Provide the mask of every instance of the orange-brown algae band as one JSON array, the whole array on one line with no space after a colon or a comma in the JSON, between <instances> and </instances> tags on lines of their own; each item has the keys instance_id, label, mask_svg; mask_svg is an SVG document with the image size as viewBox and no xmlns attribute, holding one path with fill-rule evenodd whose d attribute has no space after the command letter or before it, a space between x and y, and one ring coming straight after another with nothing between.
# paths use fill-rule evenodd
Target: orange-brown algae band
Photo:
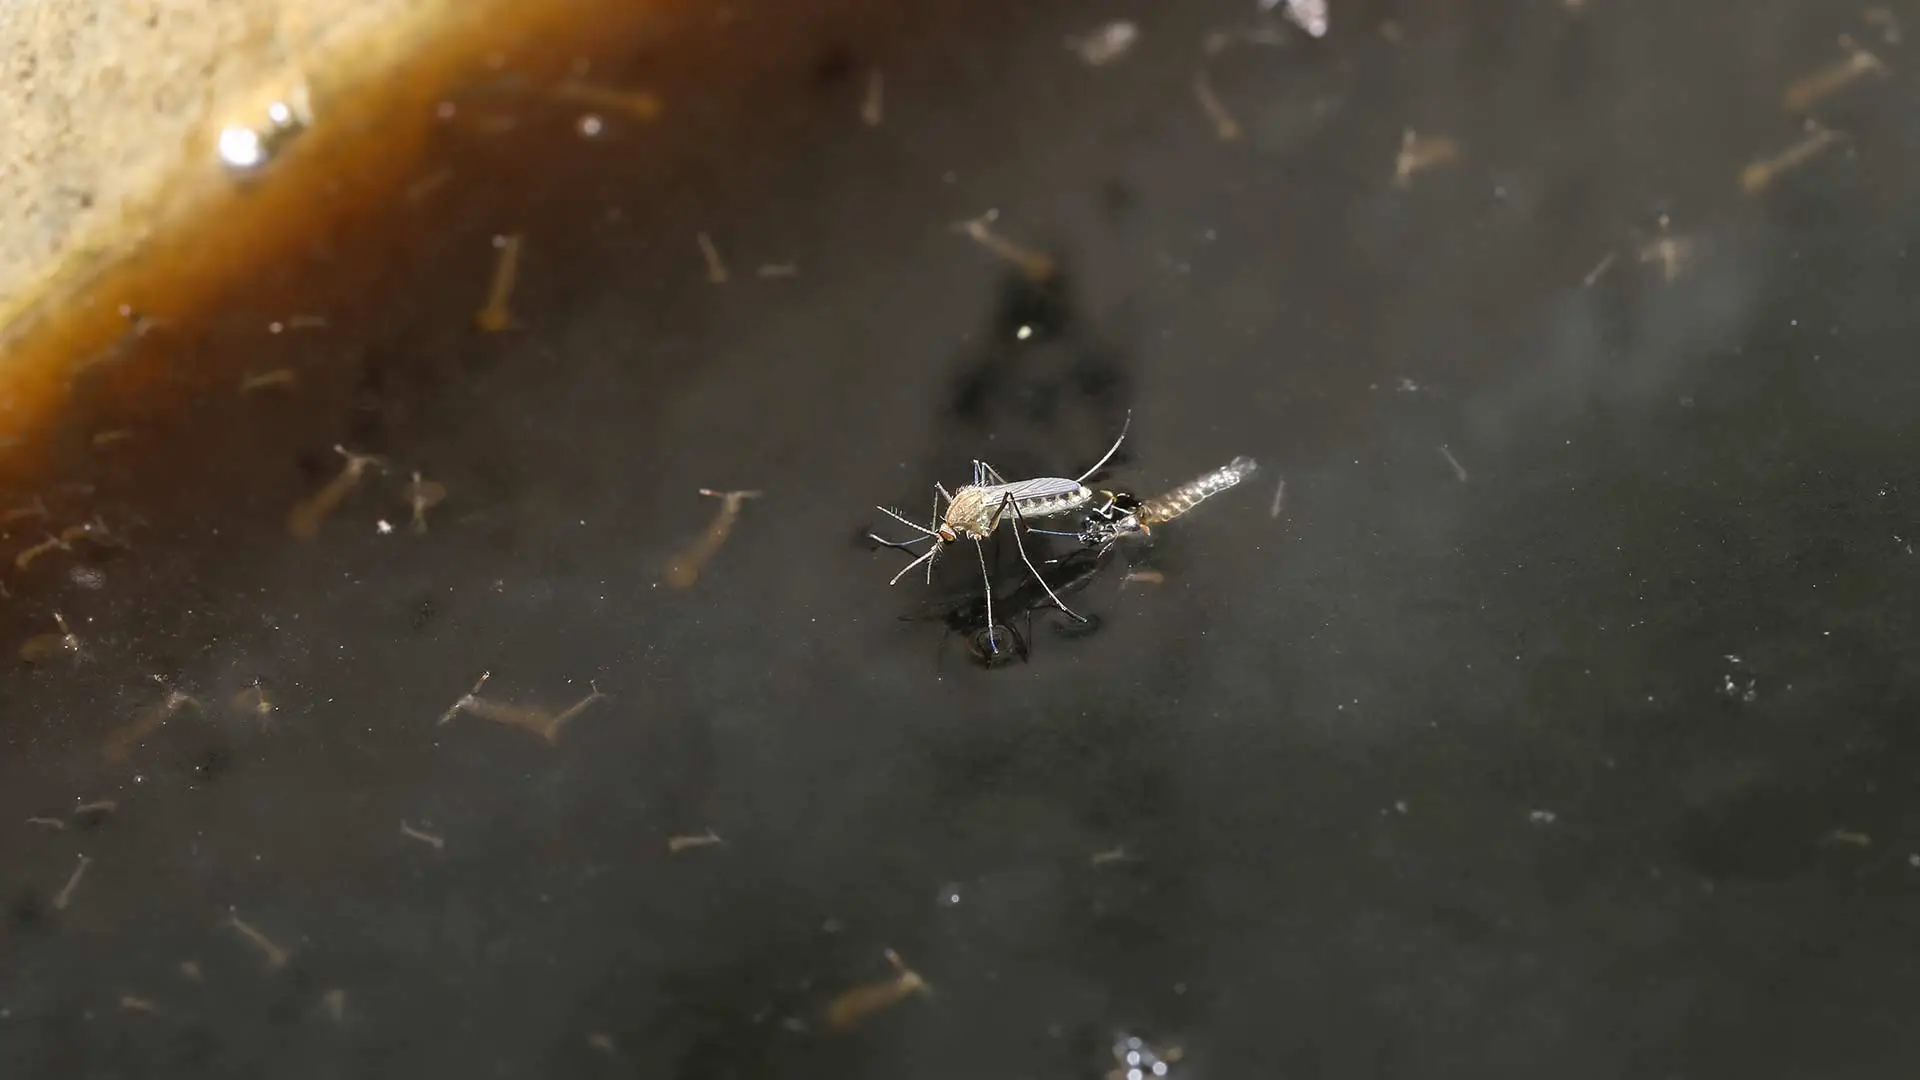
<instances>
[{"instance_id":1,"label":"orange-brown algae band","mask_svg":"<svg viewBox=\"0 0 1920 1080\"><path fill-rule=\"evenodd\" d=\"M333 40L316 54L302 56L244 100L215 103L159 188L119 220L70 242L65 260L0 319L0 483L30 483L43 472L55 425L76 372L130 338L129 311L157 326L194 326L209 318L222 297L259 268L290 257L385 202L418 177L438 101L507 70L534 79L558 79L580 52L626 38L667 5L666 0L422 0L399 14ZM303 90L308 94L312 121L252 176L239 175L220 156L220 132L231 123L259 124L276 104ZM142 388L124 384L115 392L136 395Z\"/></svg>"}]
</instances>

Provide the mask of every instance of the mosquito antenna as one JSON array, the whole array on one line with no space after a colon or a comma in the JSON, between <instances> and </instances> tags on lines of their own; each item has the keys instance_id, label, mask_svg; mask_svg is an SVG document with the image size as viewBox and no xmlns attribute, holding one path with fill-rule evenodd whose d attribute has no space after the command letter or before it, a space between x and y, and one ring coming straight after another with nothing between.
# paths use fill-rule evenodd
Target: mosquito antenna
<instances>
[{"instance_id":1,"label":"mosquito antenna","mask_svg":"<svg viewBox=\"0 0 1920 1080\"><path fill-rule=\"evenodd\" d=\"M937 536L937 533L906 518L899 513L883 506L877 506L876 509L915 530L928 536Z\"/></svg>"},{"instance_id":2,"label":"mosquito antenna","mask_svg":"<svg viewBox=\"0 0 1920 1080\"><path fill-rule=\"evenodd\" d=\"M1128 410L1120 435L1110 449L1088 470L1076 479L1076 483L1081 483L1099 471L1112 457L1117 451L1127 435L1131 419L1131 410Z\"/></svg>"},{"instance_id":3,"label":"mosquito antenna","mask_svg":"<svg viewBox=\"0 0 1920 1080\"><path fill-rule=\"evenodd\" d=\"M897 542L888 540L871 531L864 535L884 547L900 550L909 550L912 543L923 542L931 537L925 536L915 537L907 541Z\"/></svg>"}]
</instances>

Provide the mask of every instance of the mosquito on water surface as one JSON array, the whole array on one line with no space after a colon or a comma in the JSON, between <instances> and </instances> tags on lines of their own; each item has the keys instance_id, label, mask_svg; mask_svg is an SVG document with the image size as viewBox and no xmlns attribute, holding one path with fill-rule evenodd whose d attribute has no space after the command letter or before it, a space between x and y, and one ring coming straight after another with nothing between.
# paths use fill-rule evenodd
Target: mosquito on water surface
<instances>
[{"instance_id":1,"label":"mosquito on water surface","mask_svg":"<svg viewBox=\"0 0 1920 1080\"><path fill-rule=\"evenodd\" d=\"M1013 536L1023 561L1055 606L1075 620L1086 621L1063 603L1046 582L1026 550L1019 534L1030 519L1052 518L1072 513L1091 502L1095 494L1083 483L1109 462L1125 439L1131 418L1130 411L1120 434L1108 451L1091 467L1074 479L1048 476L1009 482L986 462L974 459L972 482L951 493L936 482L932 523L923 527L884 505L876 509L923 535L901 542L889 541L870 532L868 537L885 546L904 549L925 540L933 543L888 582L893 586L916 567L925 564L930 585L933 563L946 546L964 539L974 541L985 588L988 633L993 634L994 621L991 580L984 552L984 543L1010 515L1014 525ZM941 499L947 501L944 517L941 512Z\"/></svg>"}]
</instances>

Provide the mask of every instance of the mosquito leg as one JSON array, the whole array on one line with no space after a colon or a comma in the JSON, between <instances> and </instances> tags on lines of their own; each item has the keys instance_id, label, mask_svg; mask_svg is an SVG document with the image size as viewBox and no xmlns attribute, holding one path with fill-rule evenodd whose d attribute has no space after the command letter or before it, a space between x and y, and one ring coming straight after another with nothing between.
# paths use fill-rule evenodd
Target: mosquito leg
<instances>
[{"instance_id":1,"label":"mosquito leg","mask_svg":"<svg viewBox=\"0 0 1920 1080\"><path fill-rule=\"evenodd\" d=\"M1056 606L1063 612L1080 623L1089 621L1068 607L1060 600L1026 552L1020 537L1020 530L1026 524L1017 504L1009 497L1005 505L1011 507L1015 518L1015 526L1012 531L1022 560Z\"/></svg>"},{"instance_id":2,"label":"mosquito leg","mask_svg":"<svg viewBox=\"0 0 1920 1080\"><path fill-rule=\"evenodd\" d=\"M986 622L989 647L993 645L996 632L993 610L991 582L984 554L984 545L977 537L974 541L985 588Z\"/></svg>"}]
</instances>

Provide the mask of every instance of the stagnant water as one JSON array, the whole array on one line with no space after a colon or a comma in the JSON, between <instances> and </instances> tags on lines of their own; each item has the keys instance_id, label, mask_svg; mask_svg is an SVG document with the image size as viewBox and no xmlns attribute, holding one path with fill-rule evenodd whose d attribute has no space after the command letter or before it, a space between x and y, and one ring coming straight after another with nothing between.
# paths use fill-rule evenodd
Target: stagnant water
<instances>
[{"instance_id":1,"label":"stagnant water","mask_svg":"<svg viewBox=\"0 0 1920 1080\"><path fill-rule=\"evenodd\" d=\"M1172 1050L1171 1076L1890 1076L1915 1065L1920 808L1914 797L1915 602L1914 152L1896 24L1816 3L1333 5L1334 31L1312 41L1238 0L1136 9L1073 1L934 5L900 25L803 20L777 4L739 4L702 47L634 49L593 78L659 96L658 119L498 85L454 101L437 160L379 238L321 243L198 326L155 326L86 378L128 365L173 373L148 396L81 395L60 469L5 523L15 554L97 519L6 572L5 628L27 657L0 685L0 1072L8 1076L1105 1076L1122 1035ZM969 545L889 588L905 557L865 542L882 502L916 519L980 457L1009 477L1078 474L1132 417L1103 485L1146 496L1246 454L1261 470L1066 595L1085 628L1039 607L1015 552L996 548L995 579L1026 656L987 670L967 649L980 572ZM1809 137L1781 102L1792 81L1842 61L1841 32L1888 66L1817 101L1832 142L1745 190L1741 170ZM669 573L722 507L699 490L757 490L688 589ZM897 978L886 949L931 986L839 1029L843 992ZM508 330L475 325L506 236L519 236ZM1067 45L1117 18L1138 21L1132 51L1096 67ZM1052 266L1012 262L954 227L996 209L995 231ZM310 501L347 468L335 444L371 461L326 513ZM413 530L412 474L445 492ZM1064 538L1038 538L1036 555L1089 569ZM716 57L759 76L713 89ZM1434 160L1395 180L1403 147ZM535 728L585 701L550 741Z\"/></svg>"}]
</instances>

